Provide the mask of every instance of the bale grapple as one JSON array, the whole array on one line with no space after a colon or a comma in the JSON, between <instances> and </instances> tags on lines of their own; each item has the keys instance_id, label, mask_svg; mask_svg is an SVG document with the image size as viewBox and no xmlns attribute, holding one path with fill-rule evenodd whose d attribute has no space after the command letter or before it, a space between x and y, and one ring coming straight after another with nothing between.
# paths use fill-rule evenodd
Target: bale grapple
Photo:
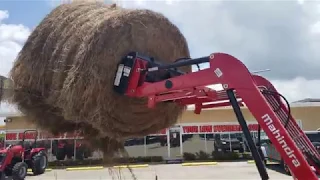
<instances>
[{"instance_id":1,"label":"bale grapple","mask_svg":"<svg viewBox=\"0 0 320 180\"><path fill-rule=\"evenodd\" d=\"M136 52L131 52L122 59L118 66L114 81L114 90L118 93L130 97L144 97L148 98L148 108L154 108L158 102L174 102L182 106L191 105L195 105L195 114L200 114L202 109L226 106L232 106L244 134L248 142L249 147L262 180L269 179L262 157L253 141L246 123L241 111L240 106L245 105L256 119L260 126L265 132L289 168L294 179L301 180L317 180L318 178L316 174L320 172L320 155L305 134L300 128L291 114L289 103L285 99L267 79L258 75L252 74L242 62L236 58L228 54L222 53L214 53L209 56L193 59L188 58L179 60L171 64L167 64L161 63L153 58L144 56ZM204 69L193 72L185 73L178 70L181 67L201 64L202 63L209 63L209 68ZM218 91L208 87L208 85L221 84L223 89Z\"/></svg>"}]
</instances>

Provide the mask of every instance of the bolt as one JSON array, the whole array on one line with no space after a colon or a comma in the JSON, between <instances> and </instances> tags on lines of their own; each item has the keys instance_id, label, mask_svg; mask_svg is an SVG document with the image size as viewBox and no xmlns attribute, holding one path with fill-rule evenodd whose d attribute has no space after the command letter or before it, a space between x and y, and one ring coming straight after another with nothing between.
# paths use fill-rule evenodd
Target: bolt
<instances>
[{"instance_id":1,"label":"bolt","mask_svg":"<svg viewBox=\"0 0 320 180\"><path fill-rule=\"evenodd\" d=\"M223 84L223 88L226 89L228 88L228 84Z\"/></svg>"}]
</instances>

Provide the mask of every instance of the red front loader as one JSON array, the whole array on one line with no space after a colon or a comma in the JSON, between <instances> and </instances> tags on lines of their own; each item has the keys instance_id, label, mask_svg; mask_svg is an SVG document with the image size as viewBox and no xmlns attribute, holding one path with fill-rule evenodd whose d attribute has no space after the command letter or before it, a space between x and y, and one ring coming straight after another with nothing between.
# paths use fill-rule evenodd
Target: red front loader
<instances>
[{"instance_id":1,"label":"red front loader","mask_svg":"<svg viewBox=\"0 0 320 180\"><path fill-rule=\"evenodd\" d=\"M157 103L166 103L164 102L176 103L182 106L191 105L195 105L195 113L200 114L202 109L226 106L232 106L236 117L244 134L262 180L268 180L269 178L262 158L253 140L241 110L240 106L246 105L249 110L275 147L292 173L293 177L298 180L318 180L318 177L311 167L313 166L316 172L320 173L320 156L317 150L312 144L306 135L300 128L291 114L290 105L268 80L260 76L252 74L242 62L229 54L221 53L214 53L209 56L193 59L180 59L174 63L170 64L165 64L157 62L154 58L141 55L136 52L131 52L120 61L114 80L114 91L120 95L124 95L130 97L144 97L148 98L148 108L154 108ZM177 69L183 66L198 65L202 63L209 63L209 68L203 69L196 72L184 73ZM205 86L221 83L223 89L218 91Z\"/></svg>"},{"instance_id":2,"label":"red front loader","mask_svg":"<svg viewBox=\"0 0 320 180\"><path fill-rule=\"evenodd\" d=\"M22 142L18 145L10 145L7 147L0 150L0 166L1 180L3 180L8 176L12 177L12 180L24 180L27 174L27 169L31 169L34 175L39 175L44 173L47 167L48 163L48 159L44 148L36 148L37 135L35 135L35 139L33 145L33 147L29 145L25 145L25 140L26 134L32 130L28 130L23 133L23 137Z\"/></svg>"}]
</instances>

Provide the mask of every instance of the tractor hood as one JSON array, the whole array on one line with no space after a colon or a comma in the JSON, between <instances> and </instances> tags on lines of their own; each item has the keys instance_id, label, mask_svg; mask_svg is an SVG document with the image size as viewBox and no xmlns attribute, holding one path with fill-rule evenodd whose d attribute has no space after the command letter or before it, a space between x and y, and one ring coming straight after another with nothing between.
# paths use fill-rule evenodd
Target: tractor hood
<instances>
[{"instance_id":1,"label":"tractor hood","mask_svg":"<svg viewBox=\"0 0 320 180\"><path fill-rule=\"evenodd\" d=\"M8 150L5 148L1 148L0 150L0 154L7 153Z\"/></svg>"}]
</instances>

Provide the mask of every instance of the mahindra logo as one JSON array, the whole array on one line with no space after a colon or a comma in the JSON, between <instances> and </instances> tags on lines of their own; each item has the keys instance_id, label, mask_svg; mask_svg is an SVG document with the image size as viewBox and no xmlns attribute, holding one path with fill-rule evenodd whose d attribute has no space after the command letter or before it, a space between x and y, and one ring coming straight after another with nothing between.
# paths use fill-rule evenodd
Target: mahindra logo
<instances>
[{"instance_id":1,"label":"mahindra logo","mask_svg":"<svg viewBox=\"0 0 320 180\"><path fill-rule=\"evenodd\" d=\"M273 135L281 146L285 152L287 156L291 159L292 164L296 167L299 167L300 165L300 163L296 156L294 151L288 146L286 140L285 142L284 136L282 136L279 129L276 129L276 128L273 123L273 121L268 114L266 114L262 116L263 121L264 121L268 128L272 133Z\"/></svg>"}]
</instances>

